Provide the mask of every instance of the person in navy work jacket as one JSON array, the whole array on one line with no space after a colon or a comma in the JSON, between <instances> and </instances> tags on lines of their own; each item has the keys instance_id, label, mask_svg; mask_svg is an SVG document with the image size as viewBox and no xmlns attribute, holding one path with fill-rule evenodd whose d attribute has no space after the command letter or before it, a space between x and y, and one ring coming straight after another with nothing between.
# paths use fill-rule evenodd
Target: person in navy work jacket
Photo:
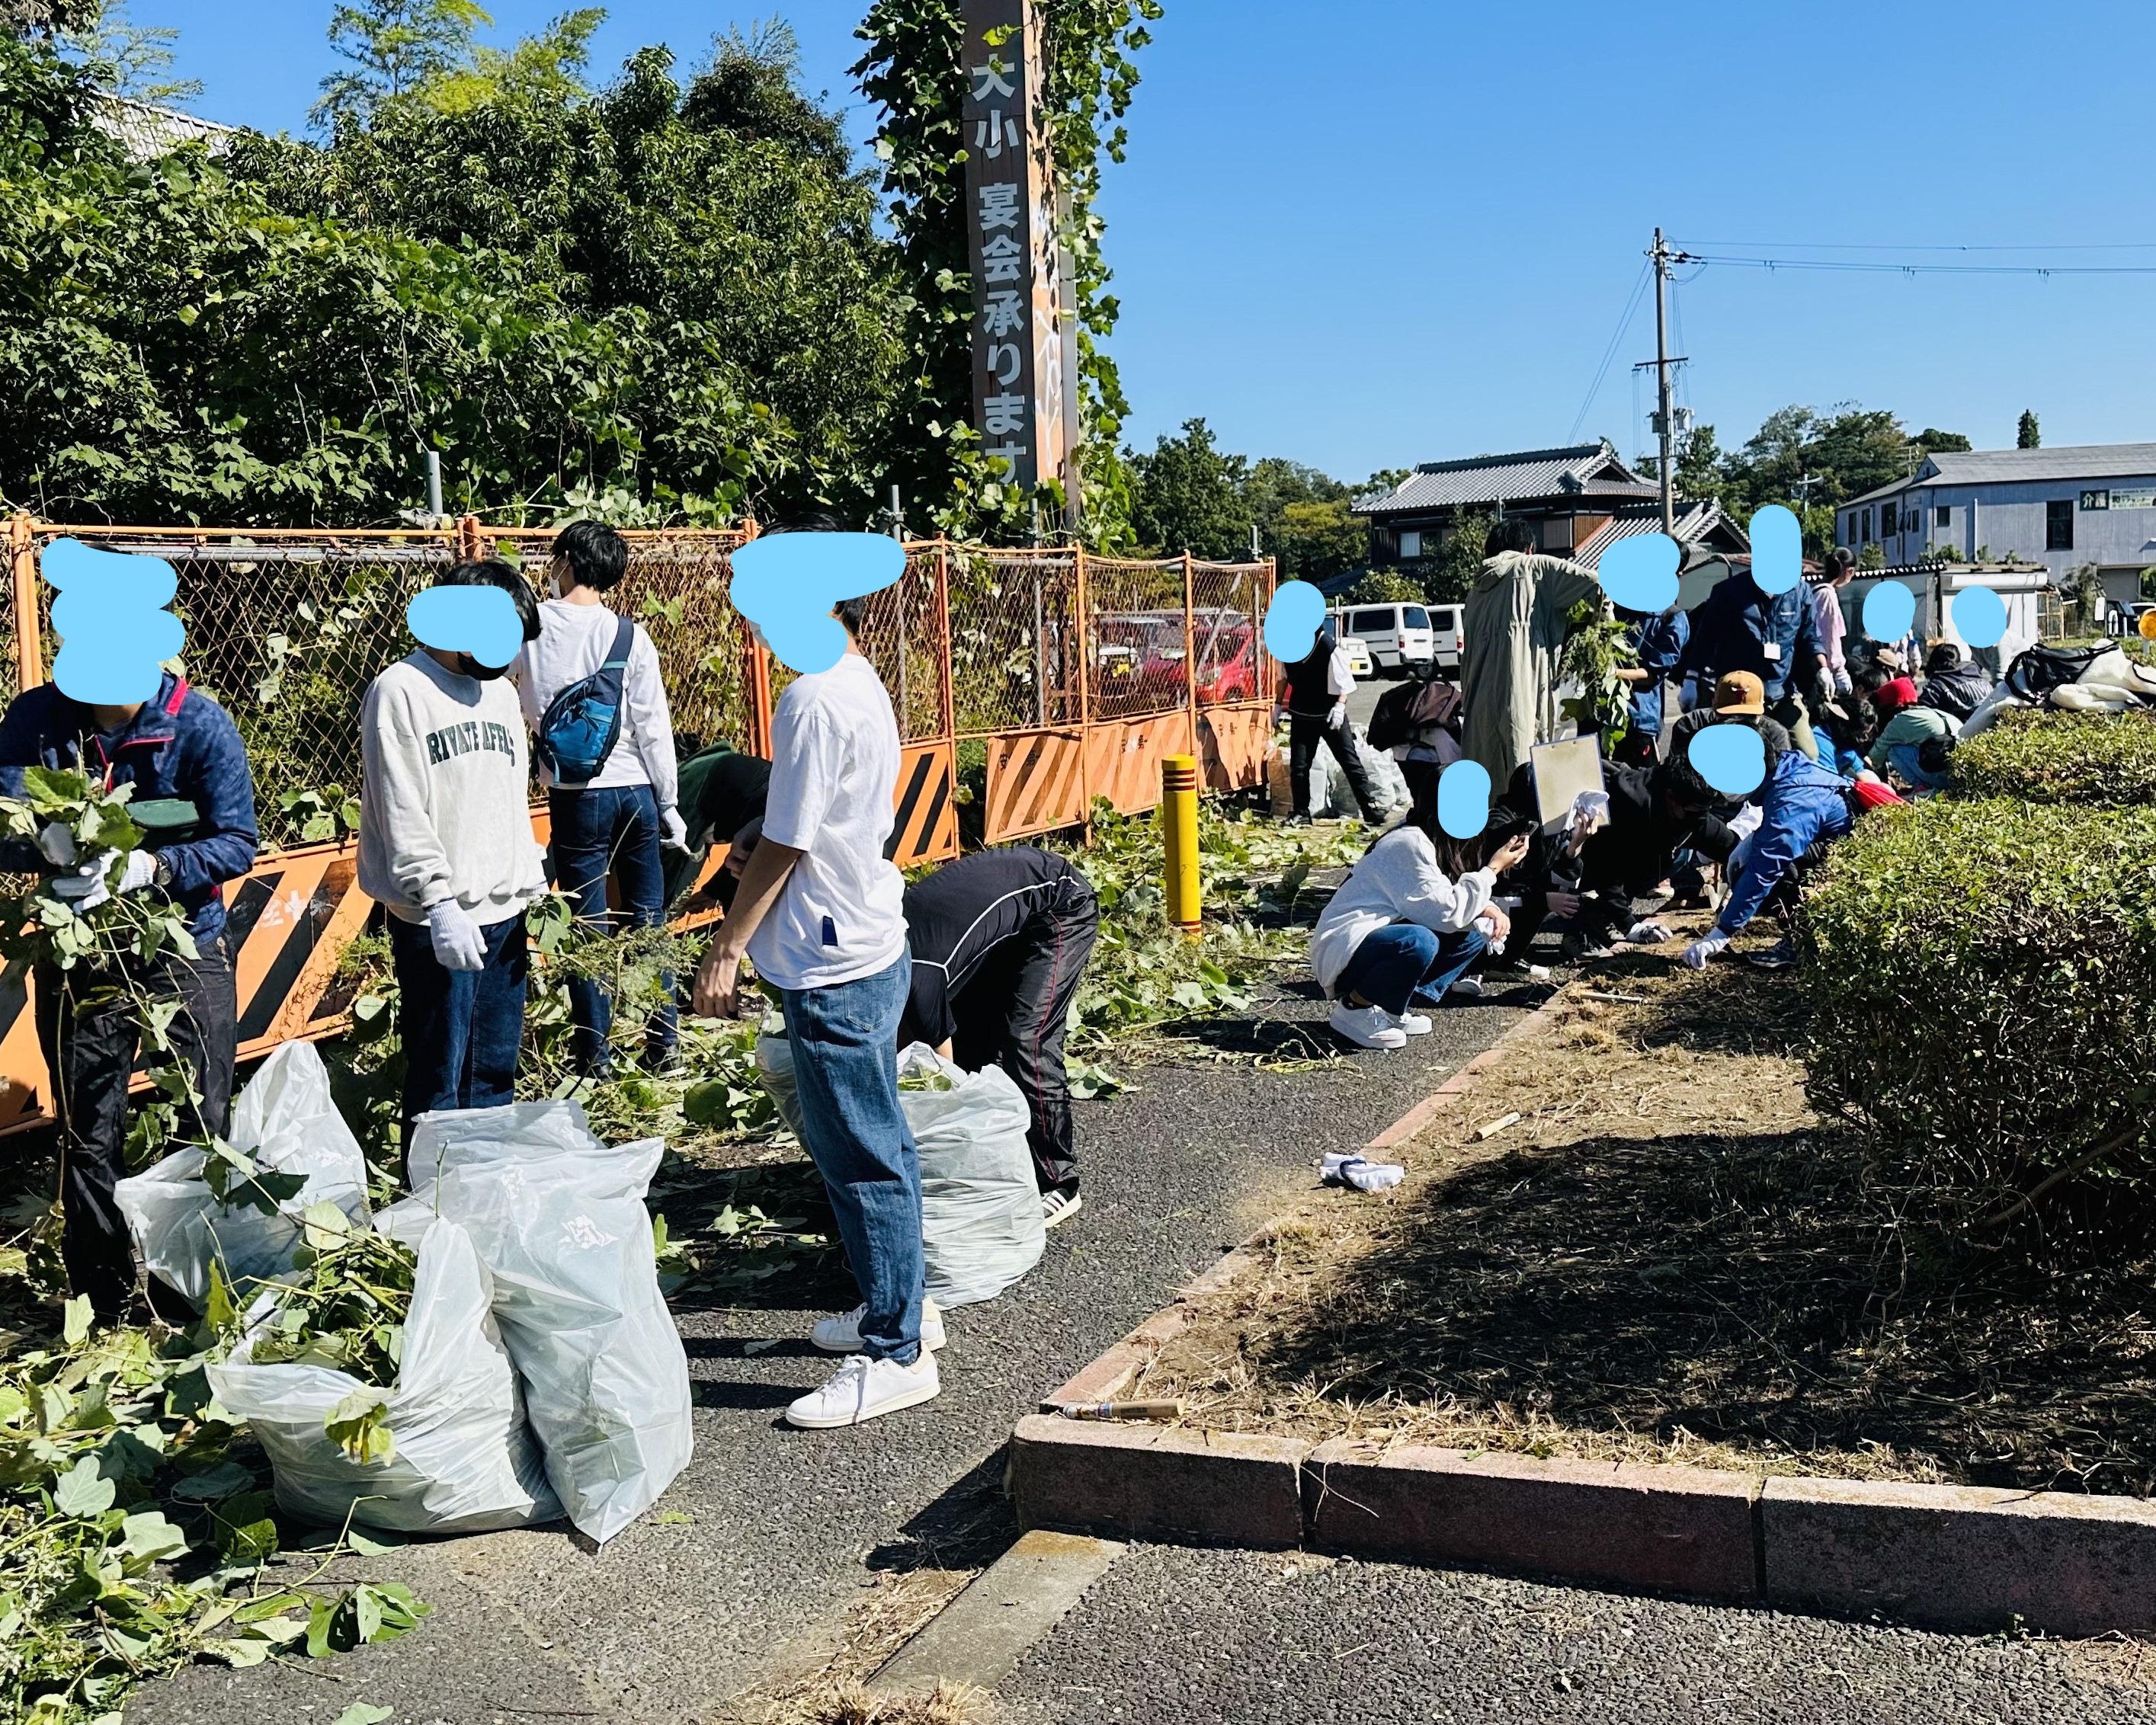
<instances>
[{"instance_id":1,"label":"person in navy work jacket","mask_svg":"<svg viewBox=\"0 0 2156 1725\"><path fill-rule=\"evenodd\" d=\"M198 956L192 960L168 948L150 961L133 961L128 980L152 1001L179 1002L167 1036L202 1099L182 1115L188 1136L223 1135L228 1128L236 1044L236 1000L222 887L250 872L259 846L254 788L243 744L232 719L218 704L167 671L153 699L126 706L86 706L49 683L18 695L0 720L0 795L23 796L28 767L82 770L109 787L132 783L136 803L175 798L194 805L194 825L131 857L117 890L160 894L185 910ZM128 1089L142 1036L136 999L80 965L69 972L44 966L36 976L37 1023L51 1082L63 1164L64 1256L71 1285L107 1321L123 1316L136 1283L134 1249L113 1194L124 1170ZM54 868L32 842L0 842L0 870L51 874ZM75 897L90 904L105 889L100 881Z\"/></svg>"},{"instance_id":2,"label":"person in navy work jacket","mask_svg":"<svg viewBox=\"0 0 2156 1725\"><path fill-rule=\"evenodd\" d=\"M1690 634L1674 673L1680 683L1694 677L1701 691L1709 690L1731 672L1743 671L1759 677L1764 687L1767 714L1788 729L1798 750L1815 761L1818 753L1804 698L1824 663L1811 591L1802 581L1771 596L1758 587L1748 567L1729 573L1690 614Z\"/></svg>"}]
</instances>

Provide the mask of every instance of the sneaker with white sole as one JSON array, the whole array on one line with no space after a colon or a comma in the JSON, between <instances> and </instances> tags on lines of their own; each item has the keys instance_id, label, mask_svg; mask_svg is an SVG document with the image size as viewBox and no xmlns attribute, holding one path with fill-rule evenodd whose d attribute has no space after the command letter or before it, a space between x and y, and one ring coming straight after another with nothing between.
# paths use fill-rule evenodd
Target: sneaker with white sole
<instances>
[{"instance_id":1,"label":"sneaker with white sole","mask_svg":"<svg viewBox=\"0 0 2156 1725\"><path fill-rule=\"evenodd\" d=\"M846 1358L822 1387L793 1401L785 1411L787 1423L801 1429L824 1430L852 1426L932 1400L940 1394L940 1379L935 1357L924 1348L912 1366L855 1354Z\"/></svg>"},{"instance_id":2,"label":"sneaker with white sole","mask_svg":"<svg viewBox=\"0 0 2156 1725\"><path fill-rule=\"evenodd\" d=\"M1079 1211L1083 1203L1082 1196L1075 1190L1066 1193L1054 1189L1041 1195L1045 1228L1052 1229Z\"/></svg>"},{"instance_id":3,"label":"sneaker with white sole","mask_svg":"<svg viewBox=\"0 0 2156 1725\"><path fill-rule=\"evenodd\" d=\"M867 1310L865 1303L842 1315L818 1321L812 1332L814 1345L826 1352L844 1354L860 1354L862 1345L860 1326ZM940 1309L933 1300L923 1298L920 1340L924 1349L934 1351L946 1346L946 1332Z\"/></svg>"},{"instance_id":4,"label":"sneaker with white sole","mask_svg":"<svg viewBox=\"0 0 2156 1725\"><path fill-rule=\"evenodd\" d=\"M1412 1011L1408 1011L1390 1016L1394 1023L1409 1037L1430 1034L1432 1030L1432 1021L1425 1015Z\"/></svg>"},{"instance_id":5,"label":"sneaker with white sole","mask_svg":"<svg viewBox=\"0 0 2156 1725\"><path fill-rule=\"evenodd\" d=\"M1377 1006L1354 1008L1342 1003L1335 1006L1329 1021L1329 1027L1336 1033L1359 1047L1373 1049L1396 1049L1404 1047L1409 1036L1389 1013Z\"/></svg>"},{"instance_id":6,"label":"sneaker with white sole","mask_svg":"<svg viewBox=\"0 0 2156 1725\"><path fill-rule=\"evenodd\" d=\"M1464 998L1474 999L1483 997L1485 991L1483 982L1479 976L1467 975L1455 980L1450 985L1449 993Z\"/></svg>"}]
</instances>

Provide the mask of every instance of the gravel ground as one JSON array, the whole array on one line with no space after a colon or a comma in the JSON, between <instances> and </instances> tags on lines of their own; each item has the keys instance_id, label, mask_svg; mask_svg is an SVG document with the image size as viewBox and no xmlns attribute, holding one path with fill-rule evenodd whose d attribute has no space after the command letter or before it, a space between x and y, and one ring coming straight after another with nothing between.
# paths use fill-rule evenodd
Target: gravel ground
<instances>
[{"instance_id":1,"label":"gravel ground","mask_svg":"<svg viewBox=\"0 0 2156 1725\"><path fill-rule=\"evenodd\" d=\"M1284 1072L1201 1060L1138 1069L1134 1092L1079 1107L1086 1210L1055 1233L1038 1272L998 1303L953 1314L939 1401L859 1431L807 1435L783 1426L780 1410L825 1374L829 1363L809 1347L803 1289L778 1290L765 1309L681 1310L697 1408L696 1457L660 1507L600 1554L552 1528L414 1545L366 1567L376 1578L407 1579L436 1610L417 1634L330 1662L239 1672L198 1666L142 1694L126 1709L130 1725L282 1725L332 1719L354 1700L395 1706L398 1725L577 1717L634 1719L639 1725L726 1717L733 1697L811 1657L861 1591L895 1572L977 1569L1016 1535L999 1494L1000 1451L1014 1420L1246 1235L1306 1178L1322 1152L1363 1144L1521 1016L1543 990L1518 989L1500 1001L1438 1013L1436 1032L1408 1050ZM1267 1009L1276 1023L1213 1026L1208 1041L1274 1047L1300 1039L1281 1025L1322 1018L1320 1003L1291 983Z\"/></svg>"},{"instance_id":2,"label":"gravel ground","mask_svg":"<svg viewBox=\"0 0 2156 1725\"><path fill-rule=\"evenodd\" d=\"M2156 1718L2156 1699L2136 1667L2137 1648L1964 1638L1547 1586L1479 1575L1276 1555L1148 1547L1128 1552L999 1691L1001 1725L1117 1721L1129 1725L1384 1724L1393 1722L1551 1725L1555 1722L1787 1722L1787 1725L2102 1724Z\"/></svg>"}]
</instances>

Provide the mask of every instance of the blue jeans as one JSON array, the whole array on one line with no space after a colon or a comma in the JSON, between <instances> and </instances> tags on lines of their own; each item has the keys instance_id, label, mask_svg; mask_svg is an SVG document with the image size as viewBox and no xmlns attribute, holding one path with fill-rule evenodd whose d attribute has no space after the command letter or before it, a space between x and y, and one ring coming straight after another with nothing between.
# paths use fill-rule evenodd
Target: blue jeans
<instances>
[{"instance_id":1,"label":"blue jeans","mask_svg":"<svg viewBox=\"0 0 2156 1725\"><path fill-rule=\"evenodd\" d=\"M649 786L553 791L550 795L550 852L557 886L577 902L579 920L603 932L611 927L656 928L665 923L665 877L660 856L660 829L654 794ZM573 1031L572 1054L579 1072L603 1076L611 1064L612 1002L604 987L587 979L568 983ZM644 1064L656 1067L670 1057L678 1042L674 975L670 970L660 976L665 1002L653 1012L645 1027ZM610 919L606 896L609 873L619 883L620 913Z\"/></svg>"},{"instance_id":2,"label":"blue jeans","mask_svg":"<svg viewBox=\"0 0 2156 1725\"><path fill-rule=\"evenodd\" d=\"M832 987L782 991L787 1035L793 1059L806 1148L827 1186L842 1242L866 1308L860 1326L863 1353L910 1364L918 1357L924 1278L921 1182L917 1149L899 1104L896 1040L910 989L911 958L904 954L880 974Z\"/></svg>"},{"instance_id":3,"label":"blue jeans","mask_svg":"<svg viewBox=\"0 0 2156 1725\"><path fill-rule=\"evenodd\" d=\"M1396 1015L1404 1013L1419 992L1440 1001L1451 984L1465 975L1486 947L1486 938L1476 929L1440 934L1414 923L1396 923L1373 932L1359 944L1336 980L1335 993L1344 1002L1357 996Z\"/></svg>"},{"instance_id":4,"label":"blue jeans","mask_svg":"<svg viewBox=\"0 0 2156 1725\"><path fill-rule=\"evenodd\" d=\"M1919 764L1919 746L1913 745L1897 745L1887 750L1887 761L1910 785L1922 789L1943 790L1951 782L1947 775L1928 771Z\"/></svg>"},{"instance_id":5,"label":"blue jeans","mask_svg":"<svg viewBox=\"0 0 2156 1725\"><path fill-rule=\"evenodd\" d=\"M521 913L481 929L485 942L485 965L480 971L451 971L435 958L429 929L391 914L387 920L399 995L398 1016L406 1066L403 1103L407 1144L411 1121L429 1111L502 1107L512 1103L525 1015L527 966L525 916Z\"/></svg>"}]
</instances>

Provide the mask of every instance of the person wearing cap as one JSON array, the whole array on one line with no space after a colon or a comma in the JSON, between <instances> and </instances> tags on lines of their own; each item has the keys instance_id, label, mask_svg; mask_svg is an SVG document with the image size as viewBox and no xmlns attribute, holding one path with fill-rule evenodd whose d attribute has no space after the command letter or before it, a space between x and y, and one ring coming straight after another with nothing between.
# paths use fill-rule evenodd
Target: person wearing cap
<instances>
[{"instance_id":1,"label":"person wearing cap","mask_svg":"<svg viewBox=\"0 0 2156 1725\"><path fill-rule=\"evenodd\" d=\"M1812 593L1801 579L1778 593L1765 593L1748 568L1732 571L1691 614L1691 637L1676 669L1679 682L1695 675L1701 687L1716 684L1731 671L1749 672L1762 682L1768 714L1788 729L1797 747L1810 759L1818 754L1802 695L1823 661Z\"/></svg>"},{"instance_id":2,"label":"person wearing cap","mask_svg":"<svg viewBox=\"0 0 2156 1725\"><path fill-rule=\"evenodd\" d=\"M1946 771L1924 764L1928 745L1934 756L1952 747L1960 735L1961 720L1950 713L1922 704L1913 681L1906 676L1888 679L1872 693L1872 702L1885 723L1868 752L1867 762L1874 771L1883 774L1892 768L1907 783L1921 790L1941 790L1949 782Z\"/></svg>"},{"instance_id":3,"label":"person wearing cap","mask_svg":"<svg viewBox=\"0 0 2156 1725\"><path fill-rule=\"evenodd\" d=\"M1867 781L1852 783L1792 748L1779 749L1770 732L1769 758L1760 826L1730 856L1732 889L1709 934L1685 950L1681 960L1688 968L1702 969L1765 907L1785 914L1794 907L1796 889L1834 842L1851 831L1859 810L1902 801L1883 785ZM1794 943L1786 936L1773 950L1753 960L1764 968L1784 968L1795 962Z\"/></svg>"}]
</instances>

